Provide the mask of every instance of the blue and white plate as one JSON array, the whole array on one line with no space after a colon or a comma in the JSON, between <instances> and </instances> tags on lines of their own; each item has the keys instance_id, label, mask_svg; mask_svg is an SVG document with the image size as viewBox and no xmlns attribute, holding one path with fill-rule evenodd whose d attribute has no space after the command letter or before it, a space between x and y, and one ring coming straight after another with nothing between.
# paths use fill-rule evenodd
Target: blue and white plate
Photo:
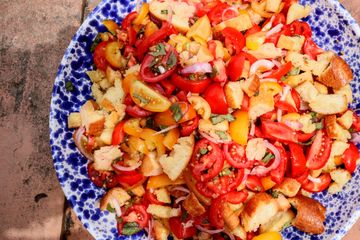
<instances>
[{"instance_id":1,"label":"blue and white plate","mask_svg":"<svg viewBox=\"0 0 360 240\"><path fill-rule=\"evenodd\" d=\"M67 129L67 117L71 112L79 111L80 107L86 100L91 99L91 84L85 72L92 69L92 56L90 48L97 33L105 30L100 21L111 18L120 24L124 16L135 8L135 1L123 0L104 0L88 17L74 36L61 62L54 85L52 96L50 114L50 141L55 169L59 180L67 199L81 221L91 234L97 239L140 239L145 235L143 231L131 237L119 237L117 234L115 216L106 212L100 212L98 203L105 191L97 187L89 180L86 169L87 161L76 148L72 138L73 130ZM310 4L313 9L312 15L306 19L312 27L314 34L314 40L322 47L329 50L333 50L343 57L351 66L355 79L351 84L355 95L353 108L360 108L359 100L360 44L360 28L351 16L337 0L305 0L301 3ZM360 216L360 170L358 169L351 180L340 194L331 195L326 192L317 194L313 196L326 206L326 232L320 235L309 236L291 227L283 232L284 239L325 239L341 239ZM69 80L76 88L71 92L66 90L65 85Z\"/></svg>"}]
</instances>

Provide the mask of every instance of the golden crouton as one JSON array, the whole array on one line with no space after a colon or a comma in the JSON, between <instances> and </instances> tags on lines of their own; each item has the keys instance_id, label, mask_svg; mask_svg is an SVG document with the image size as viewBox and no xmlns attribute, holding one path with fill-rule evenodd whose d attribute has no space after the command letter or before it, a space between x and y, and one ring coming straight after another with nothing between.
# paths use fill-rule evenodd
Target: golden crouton
<instances>
[{"instance_id":1,"label":"golden crouton","mask_svg":"<svg viewBox=\"0 0 360 240\"><path fill-rule=\"evenodd\" d=\"M305 40L305 37L301 35L297 35L291 36L281 35L278 41L277 46L278 48L285 49L292 51L296 51L297 52L301 51L303 45Z\"/></svg>"},{"instance_id":2,"label":"golden crouton","mask_svg":"<svg viewBox=\"0 0 360 240\"><path fill-rule=\"evenodd\" d=\"M331 87L335 89L339 89L349 83L353 78L352 72L348 64L340 57L334 54L327 69L320 75L319 81L325 85L329 87Z\"/></svg>"},{"instance_id":3,"label":"golden crouton","mask_svg":"<svg viewBox=\"0 0 360 240\"><path fill-rule=\"evenodd\" d=\"M194 217L199 216L205 213L206 211L204 207L199 201L195 195L194 193L190 193L187 197L183 202L183 206L186 211L192 216Z\"/></svg>"},{"instance_id":4,"label":"golden crouton","mask_svg":"<svg viewBox=\"0 0 360 240\"><path fill-rule=\"evenodd\" d=\"M116 208L110 203L114 200L118 203L119 207L123 206L131 197L123 188L119 187L115 187L115 188L110 189L102 198L100 201L100 208L102 211L106 210L109 204L110 204L112 208Z\"/></svg>"},{"instance_id":5,"label":"golden crouton","mask_svg":"<svg viewBox=\"0 0 360 240\"><path fill-rule=\"evenodd\" d=\"M344 95L334 94L319 94L318 96L309 103L309 108L310 107L312 111L322 114L326 115L331 114L336 114L341 113L347 110L347 107L348 103L346 98Z\"/></svg>"},{"instance_id":6,"label":"golden crouton","mask_svg":"<svg viewBox=\"0 0 360 240\"><path fill-rule=\"evenodd\" d=\"M271 231L275 231L280 232L284 228L290 225L292 221L295 217L295 215L293 211L289 209L290 210L280 212L275 216L273 217L271 221L267 222L267 223L260 226L260 233L263 233Z\"/></svg>"},{"instance_id":7,"label":"golden crouton","mask_svg":"<svg viewBox=\"0 0 360 240\"><path fill-rule=\"evenodd\" d=\"M353 112L349 110L345 112L341 117L337 118L337 121L343 128L348 129L352 126L353 120Z\"/></svg>"},{"instance_id":8,"label":"golden crouton","mask_svg":"<svg viewBox=\"0 0 360 240\"><path fill-rule=\"evenodd\" d=\"M252 75L254 76L251 76L245 80L240 81L241 89L250 97L254 96L255 93L259 90L260 84L260 80L258 76L256 75Z\"/></svg>"},{"instance_id":9,"label":"golden crouton","mask_svg":"<svg viewBox=\"0 0 360 240\"><path fill-rule=\"evenodd\" d=\"M265 10L268 12L278 12L278 11L280 7L280 4L283 2L280 0L266 0L266 5Z\"/></svg>"},{"instance_id":10,"label":"golden crouton","mask_svg":"<svg viewBox=\"0 0 360 240\"><path fill-rule=\"evenodd\" d=\"M273 110L274 110L274 99L271 93L261 93L257 96L254 96L250 98L249 109L248 114L249 112L249 119L253 121L257 119L256 118L264 114Z\"/></svg>"},{"instance_id":11,"label":"golden crouton","mask_svg":"<svg viewBox=\"0 0 360 240\"><path fill-rule=\"evenodd\" d=\"M294 88L303 83L306 81L313 82L313 76L311 72L312 71L307 71L298 75L294 75L286 77L285 82L285 83Z\"/></svg>"},{"instance_id":12,"label":"golden crouton","mask_svg":"<svg viewBox=\"0 0 360 240\"><path fill-rule=\"evenodd\" d=\"M227 102L230 108L236 109L240 109L241 107L244 95L243 91L241 87L241 83L239 81L235 82L229 81L224 87L225 94Z\"/></svg>"},{"instance_id":13,"label":"golden crouton","mask_svg":"<svg viewBox=\"0 0 360 240\"><path fill-rule=\"evenodd\" d=\"M230 208L230 206L226 203L225 202L223 210L223 214L224 222L231 232L232 231L236 228L236 227L240 225L240 220L238 214Z\"/></svg>"},{"instance_id":14,"label":"golden crouton","mask_svg":"<svg viewBox=\"0 0 360 240\"><path fill-rule=\"evenodd\" d=\"M155 204L150 204L147 209L147 212L152 215L159 218L168 218L180 216L181 212L180 208L172 208L168 206L157 205Z\"/></svg>"},{"instance_id":15,"label":"golden crouton","mask_svg":"<svg viewBox=\"0 0 360 240\"><path fill-rule=\"evenodd\" d=\"M161 189L156 189L154 192L156 197L158 201L165 203L169 203L170 204L171 202L170 195L166 188L159 188Z\"/></svg>"},{"instance_id":16,"label":"golden crouton","mask_svg":"<svg viewBox=\"0 0 360 240\"><path fill-rule=\"evenodd\" d=\"M94 168L99 171L104 170L113 170L112 168L112 164L114 160L118 159L122 156L122 152L120 150L117 146L104 146L99 149L94 151Z\"/></svg>"},{"instance_id":17,"label":"golden crouton","mask_svg":"<svg viewBox=\"0 0 360 240\"><path fill-rule=\"evenodd\" d=\"M249 53L258 59L262 59L264 58L271 59L279 57L283 56L282 55L282 51L280 48L276 48L274 44L272 43L267 43L260 45L259 49L247 51L249 52Z\"/></svg>"},{"instance_id":18,"label":"golden crouton","mask_svg":"<svg viewBox=\"0 0 360 240\"><path fill-rule=\"evenodd\" d=\"M293 3L289 8L287 15L286 24L289 24L296 20L307 17L310 13L311 11L311 7L307 5L305 6L301 5L297 3Z\"/></svg>"},{"instance_id":19,"label":"golden crouton","mask_svg":"<svg viewBox=\"0 0 360 240\"><path fill-rule=\"evenodd\" d=\"M72 112L68 117L68 128L79 128L81 125L81 117L80 113L76 112Z\"/></svg>"},{"instance_id":20,"label":"golden crouton","mask_svg":"<svg viewBox=\"0 0 360 240\"><path fill-rule=\"evenodd\" d=\"M338 168L340 169L337 169L330 172L331 179L335 182L341 186L344 186L351 178L351 174L347 170Z\"/></svg>"},{"instance_id":21,"label":"golden crouton","mask_svg":"<svg viewBox=\"0 0 360 240\"><path fill-rule=\"evenodd\" d=\"M146 154L143 160L142 164L140 168L141 173L145 176L156 176L161 174L162 172L163 174L163 170L160 164L158 158L157 160L156 154L155 152L151 152L147 154Z\"/></svg>"},{"instance_id":22,"label":"golden crouton","mask_svg":"<svg viewBox=\"0 0 360 240\"><path fill-rule=\"evenodd\" d=\"M283 182L272 190L279 192L283 194L287 197L292 197L296 196L296 195L300 189L301 185L299 182L292 178L284 178Z\"/></svg>"},{"instance_id":23,"label":"golden crouton","mask_svg":"<svg viewBox=\"0 0 360 240\"><path fill-rule=\"evenodd\" d=\"M85 126L87 134L96 136L100 135L102 131L104 128L105 117L103 112L99 111L94 107L96 103L94 101L90 100L89 100L81 107L80 112L81 120L83 125Z\"/></svg>"},{"instance_id":24,"label":"golden crouton","mask_svg":"<svg viewBox=\"0 0 360 240\"><path fill-rule=\"evenodd\" d=\"M352 137L349 131L340 126L337 122L337 120L336 115L327 115L329 116L325 116L325 124L327 135L331 138L338 140L344 141L345 142Z\"/></svg>"},{"instance_id":25,"label":"golden crouton","mask_svg":"<svg viewBox=\"0 0 360 240\"><path fill-rule=\"evenodd\" d=\"M295 88L296 90L299 94L300 95L302 100L306 102L310 102L316 99L319 93L315 86L310 82L309 81L305 81L305 82L301 84Z\"/></svg>"},{"instance_id":26,"label":"golden crouton","mask_svg":"<svg viewBox=\"0 0 360 240\"><path fill-rule=\"evenodd\" d=\"M154 228L155 239L158 240L167 240L168 238L169 232L168 228L166 228L160 220L154 220L153 226Z\"/></svg>"},{"instance_id":27,"label":"golden crouton","mask_svg":"<svg viewBox=\"0 0 360 240\"><path fill-rule=\"evenodd\" d=\"M316 81L314 83L315 88L317 89L320 94L328 94L328 88L324 85Z\"/></svg>"},{"instance_id":28,"label":"golden crouton","mask_svg":"<svg viewBox=\"0 0 360 240\"><path fill-rule=\"evenodd\" d=\"M334 93L336 94L343 95L346 97L348 103L352 103L353 100L352 91L350 84L346 84L346 85L338 89L334 89Z\"/></svg>"}]
</instances>

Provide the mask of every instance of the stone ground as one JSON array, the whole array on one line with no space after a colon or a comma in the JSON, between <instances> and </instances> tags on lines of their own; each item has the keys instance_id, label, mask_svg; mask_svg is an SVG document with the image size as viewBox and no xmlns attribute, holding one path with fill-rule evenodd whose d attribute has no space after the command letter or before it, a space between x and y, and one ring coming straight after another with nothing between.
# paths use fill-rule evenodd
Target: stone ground
<instances>
[{"instance_id":1,"label":"stone ground","mask_svg":"<svg viewBox=\"0 0 360 240\"><path fill-rule=\"evenodd\" d=\"M2 86L0 90L0 195L0 239L5 240L43 240L64 239L71 240L80 239L84 240L93 239L82 226L74 214L65 203L64 196L56 177L52 162L49 145L48 117L52 87L60 61L72 37L86 15L95 7L99 0L50 0L46 1L38 0L0 0L0 8L2 12L0 16L1 41L0 48L0 79ZM344 4L359 21L360 5L358 0L342 0ZM344 239L349 240L357 239L360 232L360 220Z\"/></svg>"}]
</instances>

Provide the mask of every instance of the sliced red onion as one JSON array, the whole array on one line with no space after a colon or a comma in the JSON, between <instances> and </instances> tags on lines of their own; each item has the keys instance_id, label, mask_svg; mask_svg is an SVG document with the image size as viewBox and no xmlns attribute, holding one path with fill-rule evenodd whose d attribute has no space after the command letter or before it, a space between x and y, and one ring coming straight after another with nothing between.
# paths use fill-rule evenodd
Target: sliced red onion
<instances>
[{"instance_id":1,"label":"sliced red onion","mask_svg":"<svg viewBox=\"0 0 360 240\"><path fill-rule=\"evenodd\" d=\"M234 235L228 230L226 229L225 228L224 233L229 236L230 240L235 240L235 239Z\"/></svg>"},{"instance_id":2,"label":"sliced red onion","mask_svg":"<svg viewBox=\"0 0 360 240\"><path fill-rule=\"evenodd\" d=\"M242 180L240 184L239 185L239 186L247 184L246 183L246 179L247 181L248 175L249 175L251 171L250 170L245 168L244 171L244 175Z\"/></svg>"},{"instance_id":3,"label":"sliced red onion","mask_svg":"<svg viewBox=\"0 0 360 240\"><path fill-rule=\"evenodd\" d=\"M303 124L297 121L293 121L285 120L284 123L291 128L296 130L300 130L303 126Z\"/></svg>"},{"instance_id":4,"label":"sliced red onion","mask_svg":"<svg viewBox=\"0 0 360 240\"><path fill-rule=\"evenodd\" d=\"M136 162L138 163L132 166L127 167L119 165L120 164L113 164L112 166L115 170L122 171L132 171L136 169L141 166L142 162L143 161L138 161L140 162Z\"/></svg>"},{"instance_id":5,"label":"sliced red onion","mask_svg":"<svg viewBox=\"0 0 360 240\"><path fill-rule=\"evenodd\" d=\"M285 100L291 89L291 87L287 85L285 85L285 88L284 86L283 91L281 95L280 101L285 101Z\"/></svg>"},{"instance_id":6,"label":"sliced red onion","mask_svg":"<svg viewBox=\"0 0 360 240\"><path fill-rule=\"evenodd\" d=\"M281 122L282 118L282 113L284 112L280 109L278 109L277 112L277 121L280 122Z\"/></svg>"},{"instance_id":7,"label":"sliced red onion","mask_svg":"<svg viewBox=\"0 0 360 240\"><path fill-rule=\"evenodd\" d=\"M202 131L199 131L200 135L210 141L216 144L224 144L229 143L232 141L230 140L223 140L217 139L213 137L212 137L208 134Z\"/></svg>"},{"instance_id":8,"label":"sliced red onion","mask_svg":"<svg viewBox=\"0 0 360 240\"><path fill-rule=\"evenodd\" d=\"M360 132L356 132L358 133L352 133L351 135L352 137L350 141L354 143L355 144L356 144L360 143Z\"/></svg>"},{"instance_id":9,"label":"sliced red onion","mask_svg":"<svg viewBox=\"0 0 360 240\"><path fill-rule=\"evenodd\" d=\"M94 161L94 159L93 155L86 150L82 143L82 138L86 136L84 136L85 131L85 127L83 126L81 126L81 127L76 130L75 129L74 136L74 142L78 149L88 160L93 161Z\"/></svg>"},{"instance_id":10,"label":"sliced red onion","mask_svg":"<svg viewBox=\"0 0 360 240\"><path fill-rule=\"evenodd\" d=\"M172 188L170 189L172 190L176 190L184 192L189 194L191 192L186 188L181 186L177 186Z\"/></svg>"},{"instance_id":11,"label":"sliced red onion","mask_svg":"<svg viewBox=\"0 0 360 240\"><path fill-rule=\"evenodd\" d=\"M266 72L265 72L261 74L258 75L260 79L261 78L266 78L272 74L272 71L268 71Z\"/></svg>"},{"instance_id":12,"label":"sliced red onion","mask_svg":"<svg viewBox=\"0 0 360 240\"><path fill-rule=\"evenodd\" d=\"M273 21L274 21L275 17L274 14L270 19L270 21L260 30L262 31L266 31L271 29Z\"/></svg>"},{"instance_id":13,"label":"sliced red onion","mask_svg":"<svg viewBox=\"0 0 360 240\"><path fill-rule=\"evenodd\" d=\"M211 67L210 63L204 62L196 63L192 65L186 67L181 70L180 73L183 74L201 73L211 73L212 71L212 65Z\"/></svg>"},{"instance_id":14,"label":"sliced red onion","mask_svg":"<svg viewBox=\"0 0 360 240\"><path fill-rule=\"evenodd\" d=\"M187 198L187 196L183 196L178 198L175 200L176 205L177 204L180 202L183 201Z\"/></svg>"},{"instance_id":15,"label":"sliced red onion","mask_svg":"<svg viewBox=\"0 0 360 240\"><path fill-rule=\"evenodd\" d=\"M196 228L201 231L212 235L215 234L219 233L224 231L224 227L223 229L211 230L205 228L199 225L195 225Z\"/></svg>"},{"instance_id":16,"label":"sliced red onion","mask_svg":"<svg viewBox=\"0 0 360 240\"><path fill-rule=\"evenodd\" d=\"M181 223L183 227L184 229L185 227L185 229L193 226L194 222L194 220L190 220L185 223Z\"/></svg>"},{"instance_id":17,"label":"sliced red onion","mask_svg":"<svg viewBox=\"0 0 360 240\"><path fill-rule=\"evenodd\" d=\"M274 154L275 158L273 162L270 166L266 167L264 166L258 166L252 169L251 173L249 174L253 175L256 175L261 177L266 175L266 174L272 170L277 168L279 166L281 159L280 154L277 148L266 140L264 142L265 147L271 151Z\"/></svg>"},{"instance_id":18,"label":"sliced red onion","mask_svg":"<svg viewBox=\"0 0 360 240\"><path fill-rule=\"evenodd\" d=\"M122 215L121 207L120 206L116 199L112 198L109 202L112 208L114 208L116 213L117 217L121 217Z\"/></svg>"},{"instance_id":19,"label":"sliced red onion","mask_svg":"<svg viewBox=\"0 0 360 240\"><path fill-rule=\"evenodd\" d=\"M311 182L317 183L321 183L321 179L313 177L310 175L307 177Z\"/></svg>"},{"instance_id":20,"label":"sliced red onion","mask_svg":"<svg viewBox=\"0 0 360 240\"><path fill-rule=\"evenodd\" d=\"M266 82L278 82L278 80L274 78L262 78L264 79L260 79L260 81L261 83Z\"/></svg>"},{"instance_id":21,"label":"sliced red onion","mask_svg":"<svg viewBox=\"0 0 360 240\"><path fill-rule=\"evenodd\" d=\"M152 216L149 222L148 227L149 228L148 231L147 239L149 240L153 240L152 235L152 229L154 224L153 223L153 219Z\"/></svg>"},{"instance_id":22,"label":"sliced red onion","mask_svg":"<svg viewBox=\"0 0 360 240\"><path fill-rule=\"evenodd\" d=\"M251 122L249 134L250 136L254 136L255 132L255 123L253 122Z\"/></svg>"},{"instance_id":23,"label":"sliced red onion","mask_svg":"<svg viewBox=\"0 0 360 240\"><path fill-rule=\"evenodd\" d=\"M249 73L251 75L255 74L258 71L256 70L267 71L271 69L275 66L273 62L269 60L263 59L259 59L261 60L258 60L251 65Z\"/></svg>"},{"instance_id":24,"label":"sliced red onion","mask_svg":"<svg viewBox=\"0 0 360 240\"><path fill-rule=\"evenodd\" d=\"M273 59L272 61L275 65L276 67L280 68L282 65L278 60Z\"/></svg>"},{"instance_id":25,"label":"sliced red onion","mask_svg":"<svg viewBox=\"0 0 360 240\"><path fill-rule=\"evenodd\" d=\"M178 127L178 125L176 124L174 125L172 125L166 128L162 129L162 130L157 132L153 134L153 136L168 132L169 131Z\"/></svg>"},{"instance_id":26,"label":"sliced red onion","mask_svg":"<svg viewBox=\"0 0 360 240\"><path fill-rule=\"evenodd\" d=\"M283 26L284 25L280 23L271 29L266 33L266 37L268 37L276 33L280 32Z\"/></svg>"},{"instance_id":27,"label":"sliced red onion","mask_svg":"<svg viewBox=\"0 0 360 240\"><path fill-rule=\"evenodd\" d=\"M234 12L237 16L239 12L234 7L231 7L224 9L222 13L222 21L228 20L226 19L225 18L225 14L229 11L230 11Z\"/></svg>"}]
</instances>

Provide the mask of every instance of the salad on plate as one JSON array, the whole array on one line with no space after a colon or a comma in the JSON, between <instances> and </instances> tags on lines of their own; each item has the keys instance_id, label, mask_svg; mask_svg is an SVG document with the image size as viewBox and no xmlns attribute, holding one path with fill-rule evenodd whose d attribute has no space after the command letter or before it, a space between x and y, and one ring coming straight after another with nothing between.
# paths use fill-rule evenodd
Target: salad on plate
<instances>
[{"instance_id":1,"label":"salad on plate","mask_svg":"<svg viewBox=\"0 0 360 240\"><path fill-rule=\"evenodd\" d=\"M99 33L92 46L94 69L87 72L92 84L91 88L94 99L86 101L79 111L68 115L68 128L75 128L74 141L78 149L88 160L87 173L94 185L108 190L100 201L100 210L114 213L119 235L132 235L145 229L148 239L167 239L170 235L175 239L281 239L280 230L291 226L310 234L322 234L325 228L326 207L310 197L312 193L327 190L329 194L339 193L355 171L359 154L355 144L359 142L360 117L347 106L353 101L350 82L353 78L351 69L345 61L334 52L321 49L313 40L311 26L300 20L310 14L312 8L300 5L296 0L227 1L211 0L154 0L138 6L138 10L130 13L119 23L119 19L109 19L102 22L108 31Z\"/></svg>"}]
</instances>

